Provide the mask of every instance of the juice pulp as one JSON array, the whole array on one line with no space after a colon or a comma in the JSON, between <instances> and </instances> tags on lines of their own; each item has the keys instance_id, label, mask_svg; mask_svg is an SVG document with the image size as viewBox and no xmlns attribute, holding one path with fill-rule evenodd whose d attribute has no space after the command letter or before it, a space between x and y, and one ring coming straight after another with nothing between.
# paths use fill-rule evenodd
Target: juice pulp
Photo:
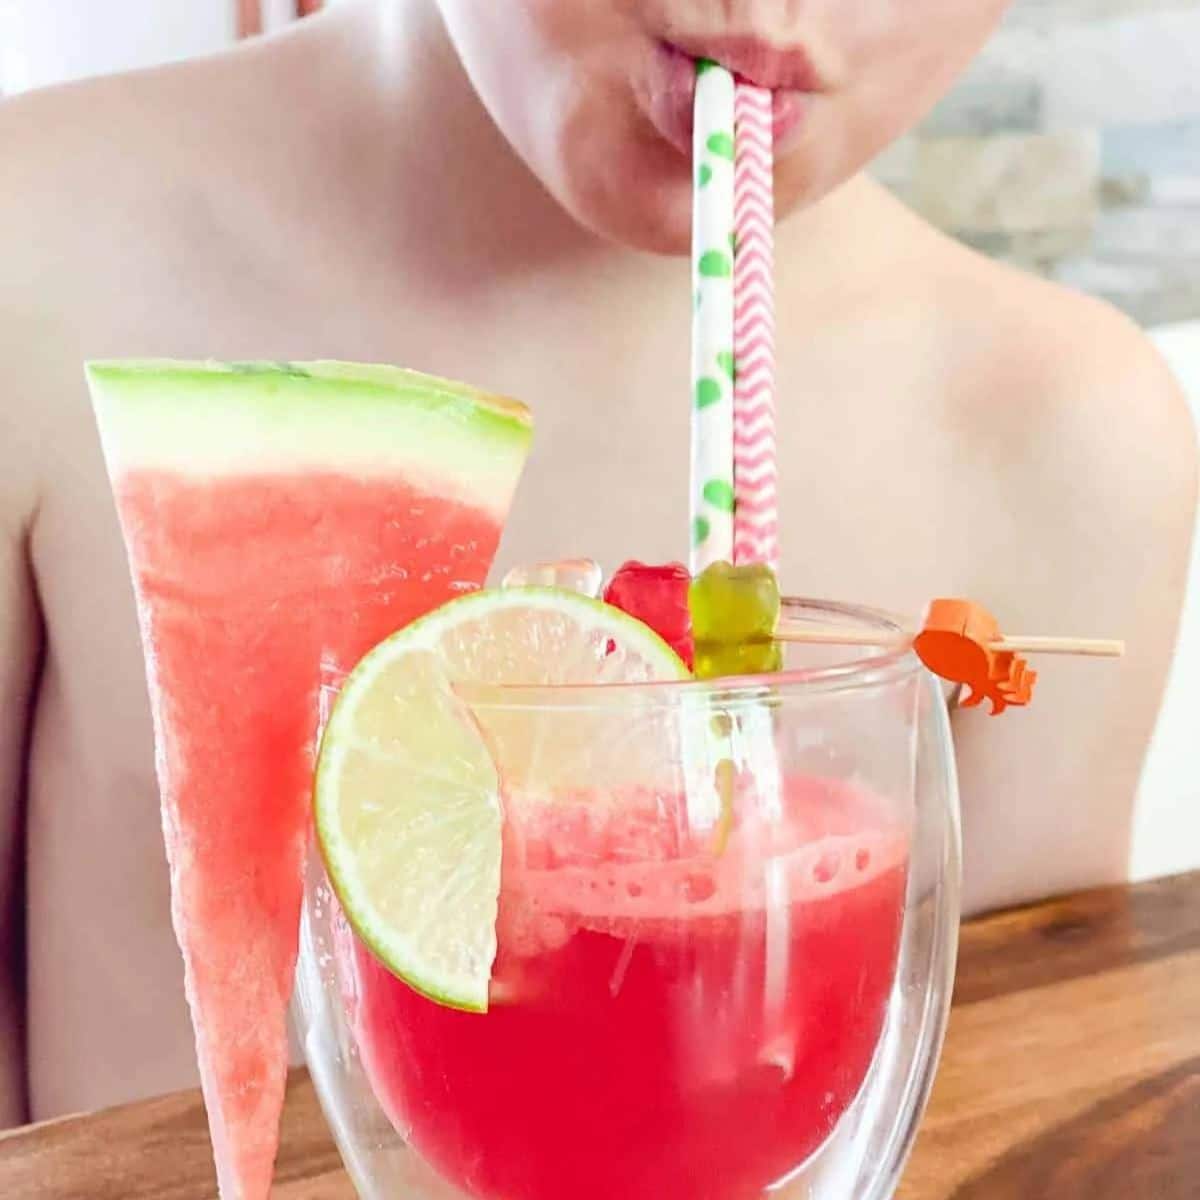
<instances>
[{"instance_id":1,"label":"juice pulp","mask_svg":"<svg viewBox=\"0 0 1200 1200\"><path fill-rule=\"evenodd\" d=\"M710 831L693 838L664 816L679 806L660 795L550 806L520 816L519 849L506 845L499 939L490 1010L485 1016L455 1012L422 998L389 973L357 940L340 957L361 1057L377 1097L399 1134L442 1176L472 1197L494 1200L755 1200L819 1148L860 1089L877 1045L895 970L905 894L907 851L905 825L882 800L839 783L796 777L786 782L781 813L741 818L718 856Z\"/></svg>"}]
</instances>

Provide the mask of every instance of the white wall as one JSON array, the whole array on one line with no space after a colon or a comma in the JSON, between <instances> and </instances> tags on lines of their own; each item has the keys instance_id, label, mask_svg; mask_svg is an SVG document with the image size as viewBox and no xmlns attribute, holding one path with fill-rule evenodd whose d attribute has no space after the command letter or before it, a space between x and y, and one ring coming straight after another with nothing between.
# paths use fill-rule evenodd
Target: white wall
<instances>
[{"instance_id":1,"label":"white wall","mask_svg":"<svg viewBox=\"0 0 1200 1200\"><path fill-rule=\"evenodd\" d=\"M231 43L235 27L235 0L0 0L0 92L11 93L70 79L157 64L211 52ZM269 31L295 17L295 0L263 0L264 26Z\"/></svg>"},{"instance_id":2,"label":"white wall","mask_svg":"<svg viewBox=\"0 0 1200 1200\"><path fill-rule=\"evenodd\" d=\"M1176 654L1160 720L1144 772L1136 814L1131 869L1136 879L1200 868L1200 518L1193 546L1188 591ZM1154 338L1183 383L1200 427L1200 321L1153 331Z\"/></svg>"}]
</instances>

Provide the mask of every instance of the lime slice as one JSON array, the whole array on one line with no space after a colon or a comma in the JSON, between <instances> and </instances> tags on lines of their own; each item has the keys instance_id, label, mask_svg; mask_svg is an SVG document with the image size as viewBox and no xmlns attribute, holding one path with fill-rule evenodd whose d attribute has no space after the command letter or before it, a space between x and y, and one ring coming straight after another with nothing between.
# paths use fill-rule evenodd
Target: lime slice
<instances>
[{"instance_id":1,"label":"lime slice","mask_svg":"<svg viewBox=\"0 0 1200 1200\"><path fill-rule=\"evenodd\" d=\"M617 609L576 593L553 589L525 588L477 592L445 605L384 641L362 660L344 684L324 732L316 773L315 814L317 835L330 879L353 928L381 961L411 987L439 1003L472 1011L486 1011L489 979L495 954L501 855L501 786L491 729L487 738L453 685L533 684L546 685L683 679L689 675L682 661L650 628ZM528 777L545 768L547 739L539 737L536 707L507 726L502 764L525 755L524 772ZM585 741L593 746L605 741L593 727Z\"/></svg>"}]
</instances>

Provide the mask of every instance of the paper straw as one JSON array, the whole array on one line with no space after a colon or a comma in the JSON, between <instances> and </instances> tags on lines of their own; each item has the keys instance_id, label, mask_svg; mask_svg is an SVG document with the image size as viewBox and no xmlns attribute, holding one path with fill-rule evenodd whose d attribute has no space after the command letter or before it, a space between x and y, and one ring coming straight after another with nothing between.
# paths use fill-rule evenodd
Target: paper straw
<instances>
[{"instance_id":1,"label":"paper straw","mask_svg":"<svg viewBox=\"0 0 1200 1200\"><path fill-rule=\"evenodd\" d=\"M733 560L735 564L764 563L776 572L779 566L775 424L774 278L773 99L769 90L738 82L735 100L735 230L734 315L735 378L734 405L734 479L735 503ZM744 765L752 770L762 812L778 816L783 810L783 788L773 711L769 703L747 706L740 719ZM782 1012L784 975L773 969L769 953L765 1004L768 1012ZM778 1044L781 1055L790 1051L784 1038ZM768 926L774 906L768 906Z\"/></svg>"},{"instance_id":2,"label":"paper straw","mask_svg":"<svg viewBox=\"0 0 1200 1200\"><path fill-rule=\"evenodd\" d=\"M693 290L692 371L691 508L692 527L691 568L694 576L717 560L732 561L734 504L733 467L733 306L734 190L734 79L727 70L703 59L698 63L694 117Z\"/></svg>"},{"instance_id":3,"label":"paper straw","mask_svg":"<svg viewBox=\"0 0 1200 1200\"><path fill-rule=\"evenodd\" d=\"M736 89L735 114L736 161L735 190L734 344L736 371L734 402L734 480L735 502L733 561L737 563L765 563L779 570L775 400L774 286L773 105L770 91L740 82Z\"/></svg>"},{"instance_id":4,"label":"paper straw","mask_svg":"<svg viewBox=\"0 0 1200 1200\"><path fill-rule=\"evenodd\" d=\"M734 80L728 71L707 60L697 62L693 142L692 323L691 520L691 572L694 577L716 561L733 561L733 370ZM728 777L732 748L728 732L714 732L711 697L697 695L695 711L686 700L682 727L689 826L719 832L724 802L720 782Z\"/></svg>"},{"instance_id":5,"label":"paper straw","mask_svg":"<svg viewBox=\"0 0 1200 1200\"><path fill-rule=\"evenodd\" d=\"M703 60L697 67L694 142L693 276L694 302L692 373L693 397L691 498L693 527L691 566L695 576L716 561L733 561L735 502L734 479L734 256L735 82L728 71ZM686 788L689 818L693 827L713 829L712 853L719 855L724 849L734 797L734 781L739 770L752 769L759 802L766 812L781 812L781 789L771 708L761 704L734 705L739 711L722 711L709 696L700 696L699 705L709 715L702 725L694 717L684 723L683 740L688 774Z\"/></svg>"}]
</instances>

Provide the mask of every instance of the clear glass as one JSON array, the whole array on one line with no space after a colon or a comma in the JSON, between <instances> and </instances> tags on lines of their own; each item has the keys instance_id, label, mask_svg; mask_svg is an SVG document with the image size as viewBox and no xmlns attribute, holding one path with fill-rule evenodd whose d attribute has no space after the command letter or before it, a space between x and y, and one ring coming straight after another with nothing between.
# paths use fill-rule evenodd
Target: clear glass
<instances>
[{"instance_id":1,"label":"clear glass","mask_svg":"<svg viewBox=\"0 0 1200 1200\"><path fill-rule=\"evenodd\" d=\"M932 1082L949 1005L957 942L960 861L957 792L947 712L940 686L911 655L881 648L897 625L872 610L786 600L791 619L880 631L881 647L791 646L784 674L716 682L556 689L463 686L505 779L505 844L497 962L486 1016L451 1011L419 997L372 958L341 917L314 849L306 889L295 1013L317 1093L362 1200L878 1200L893 1195Z\"/></svg>"}]
</instances>

